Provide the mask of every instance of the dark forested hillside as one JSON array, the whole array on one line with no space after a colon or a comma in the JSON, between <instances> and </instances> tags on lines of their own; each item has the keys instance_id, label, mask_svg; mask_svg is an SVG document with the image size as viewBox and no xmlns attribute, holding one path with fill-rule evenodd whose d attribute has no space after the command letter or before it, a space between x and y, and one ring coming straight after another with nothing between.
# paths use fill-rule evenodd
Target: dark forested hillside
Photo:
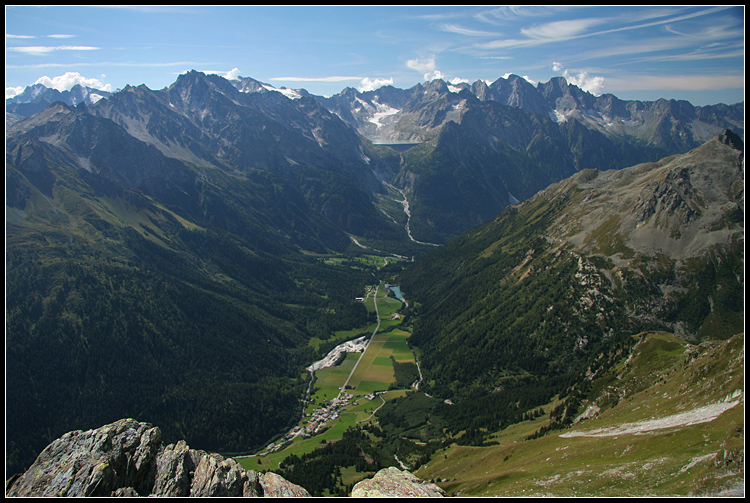
<instances>
[{"instance_id":1,"label":"dark forested hillside","mask_svg":"<svg viewBox=\"0 0 750 503\"><path fill-rule=\"evenodd\" d=\"M311 336L326 338L332 331L366 323L367 311L354 301L368 280L362 271L325 267L314 254L345 250L352 243L335 220L338 211L347 212L346 202L326 213L326 198L345 198L352 184L325 194L333 182L327 178L310 190L313 201L323 200L322 208L311 208L296 182L267 170L247 169L242 173L197 169L129 136L113 122L58 103L40 115L21 122L7 142L6 173L6 405L7 470L16 472L26 467L50 440L70 430L91 427L129 416L160 424L167 439L187 438L200 449L236 452L256 448L297 418L304 366L319 356L306 346ZM352 202L366 213L369 200Z\"/></svg>"},{"instance_id":2,"label":"dark forested hillside","mask_svg":"<svg viewBox=\"0 0 750 503\"><path fill-rule=\"evenodd\" d=\"M564 377L579 375L598 357L645 329L670 330L689 340L727 338L743 330L743 170L743 141L729 131L690 153L618 171L601 173L591 170L554 185L521 204L507 208L501 215L424 257L401 274L401 285L415 302L413 344L420 348L427 381L433 379L432 393L451 398L471 411L465 418L491 416L496 409L481 405L500 400L520 385L528 392L535 387L552 394L560 392L572 383ZM644 201L649 201L646 214L640 211ZM547 400L541 392L538 405Z\"/></svg>"}]
</instances>

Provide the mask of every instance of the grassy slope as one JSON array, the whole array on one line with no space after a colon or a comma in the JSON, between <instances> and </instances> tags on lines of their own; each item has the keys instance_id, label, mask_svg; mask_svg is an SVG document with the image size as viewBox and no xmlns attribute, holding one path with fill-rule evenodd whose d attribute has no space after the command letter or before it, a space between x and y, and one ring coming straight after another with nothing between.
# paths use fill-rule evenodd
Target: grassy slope
<instances>
[{"instance_id":1,"label":"grassy slope","mask_svg":"<svg viewBox=\"0 0 750 503\"><path fill-rule=\"evenodd\" d=\"M432 461L415 473L422 479L440 481L440 485L452 494L471 496L618 496L712 494L736 487L744 478L744 396L740 395L739 403L712 420L703 423L653 430L641 434L625 433L604 437L588 436L562 437L572 432L591 432L624 424L668 417L711 404L721 403L744 386L744 333L726 341L713 341L694 346L667 334L651 334L636 346L633 358L626 364L625 358L608 373L593 383L590 403L584 403L580 410L595 402L603 408L598 416L578 423L568 430L557 430L535 440L524 440L549 421L546 416L511 426L493 437L500 445L488 447L451 446L435 455ZM544 409L548 411L556 404L552 403Z\"/></svg>"}]
</instances>

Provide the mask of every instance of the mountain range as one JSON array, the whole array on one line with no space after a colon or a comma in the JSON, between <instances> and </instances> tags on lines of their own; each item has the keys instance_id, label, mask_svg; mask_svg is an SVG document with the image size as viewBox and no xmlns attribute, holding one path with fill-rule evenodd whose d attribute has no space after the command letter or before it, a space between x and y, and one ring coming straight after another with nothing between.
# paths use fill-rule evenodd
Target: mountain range
<instances>
[{"instance_id":1,"label":"mountain range","mask_svg":"<svg viewBox=\"0 0 750 503\"><path fill-rule=\"evenodd\" d=\"M558 78L535 87L519 77L454 86L439 80L405 90L388 87L365 93L350 89L328 99L243 78L233 80L191 71L163 90L129 86L108 96L83 87L67 94L35 85L6 102L6 396L6 468L17 471L30 463L43 447L66 431L100 426L125 417L141 417L160 426L168 443L183 438L198 448L227 452L252 451L296 421L307 375L299 370L320 356L308 343L314 336L324 341L336 330L366 324L369 315L357 298L372 279L371 270L329 267L324 259L333 255L357 256L366 247L417 258L399 277L413 299L414 342L434 393L455 402L446 428L467 433L464 442L480 442L501 419L481 410L487 403L504 404L524 393L531 408L583 382L581 377L599 355L626 344L629 336L644 330L667 330L691 342L732 336L743 327L744 173L744 104L697 107L678 101L626 102L609 95L596 97Z\"/></svg>"},{"instance_id":2,"label":"mountain range","mask_svg":"<svg viewBox=\"0 0 750 503\"><path fill-rule=\"evenodd\" d=\"M610 94L596 97L559 77L535 86L520 77L512 75L487 85L484 81L456 86L437 80L404 91L388 86L362 93L350 88L335 96L318 100L374 143L414 142L418 145L404 154L394 179L396 185L409 191L412 210L412 228L417 239L442 243L475 226L492 218L505 207L527 198L548 185L584 169L616 169L690 150L727 128L744 135L744 104L695 107L685 101L661 100L653 102L623 101Z\"/></svg>"},{"instance_id":3,"label":"mountain range","mask_svg":"<svg viewBox=\"0 0 750 503\"><path fill-rule=\"evenodd\" d=\"M79 96L97 96L96 91L78 86L65 96L38 83L6 102L6 112L28 116L55 99L70 105L87 103L87 113L113 121L135 138L158 149L163 155L201 168L239 171L254 168L296 177L307 195L324 181L306 176L312 170L322 170L341 180L333 194L308 200L348 231L362 236L376 227L380 237L395 237L376 222L381 215L373 206L349 207L362 197L349 198L346 191L360 189L371 195L384 193L379 181L391 182L408 194L411 212L410 230L417 241L443 243L494 217L507 206L527 198L543 188L584 169L617 169L687 151L728 128L744 136L744 103L696 107L685 101L661 100L653 102L623 101L608 93L597 97L558 77L535 86L515 75L488 83L451 85L439 79L404 90L388 86L362 93L350 87L330 98L311 95L304 90L278 89L250 78L226 79L193 71L180 76L174 84L160 91L129 87L94 103ZM380 145L387 144L397 148L405 143L413 147L401 154ZM25 109L33 97L34 107Z\"/></svg>"}]
</instances>

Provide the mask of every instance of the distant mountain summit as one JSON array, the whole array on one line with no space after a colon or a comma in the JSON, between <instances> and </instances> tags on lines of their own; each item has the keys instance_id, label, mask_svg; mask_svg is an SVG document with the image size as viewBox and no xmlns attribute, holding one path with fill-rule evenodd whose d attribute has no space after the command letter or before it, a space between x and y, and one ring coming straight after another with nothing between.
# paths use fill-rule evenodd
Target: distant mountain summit
<instances>
[{"instance_id":1,"label":"distant mountain summit","mask_svg":"<svg viewBox=\"0 0 750 503\"><path fill-rule=\"evenodd\" d=\"M321 187L319 180L310 184L311 169L337 177L337 196L314 200L315 206L344 225L345 230L361 234L374 225L380 235L391 233L374 207L358 207L364 197L347 197L348 187L367 193L370 202L387 191L380 182L390 183L405 192L411 207L410 230L418 241L442 243L490 219L507 206L527 198L551 184L586 169L617 169L691 150L727 128L744 135L744 103L695 107L686 101L658 100L653 102L623 101L608 93L597 97L558 77L535 86L517 74L487 82L452 84L438 79L403 90L388 85L365 93L350 87L330 98L311 95L303 89L278 88L248 77L227 80L219 76L193 71L180 75L170 87L155 91L143 85L108 94L77 86L64 94L38 84L6 102L6 125L39 112L55 100L74 106L84 102L90 114L112 120L135 138L157 148L166 157L207 169L234 170L258 169L307 180L302 185ZM303 189L308 196L332 191ZM372 147L381 144L391 145L395 152Z\"/></svg>"},{"instance_id":2,"label":"distant mountain summit","mask_svg":"<svg viewBox=\"0 0 750 503\"><path fill-rule=\"evenodd\" d=\"M110 92L79 85L73 86L70 90L64 91L48 88L41 83L26 87L22 93L6 100L6 126L21 118L27 117L41 111L55 101L60 101L69 105L78 105L79 103L92 104L111 95ZM9 113L12 119L8 122Z\"/></svg>"},{"instance_id":3,"label":"distant mountain summit","mask_svg":"<svg viewBox=\"0 0 750 503\"><path fill-rule=\"evenodd\" d=\"M460 114L448 115L447 107L435 107L434 103L450 94L476 97L480 101L493 101L531 113L548 116L557 123L575 119L613 139L663 145L694 148L727 127L744 134L744 104L695 107L686 101L660 100L653 102L623 101L611 94L595 96L566 81L564 77L556 77L545 83L533 84L514 74L488 84L482 80L469 84L452 85L438 79L403 90L397 95L385 88L361 93L351 88L330 98L316 98L368 138L402 140L406 137L416 141L423 141L432 137L431 130L451 120L460 122ZM381 114L373 99L382 107L388 107L390 112L388 126L373 129L370 123L377 124ZM422 129L413 130L415 114L419 116ZM432 107L431 121L424 119L425 114L431 114L424 107ZM460 106L460 100L448 98L453 107ZM674 123L674 130L659 124ZM360 110L358 114L351 113L356 109Z\"/></svg>"}]
</instances>

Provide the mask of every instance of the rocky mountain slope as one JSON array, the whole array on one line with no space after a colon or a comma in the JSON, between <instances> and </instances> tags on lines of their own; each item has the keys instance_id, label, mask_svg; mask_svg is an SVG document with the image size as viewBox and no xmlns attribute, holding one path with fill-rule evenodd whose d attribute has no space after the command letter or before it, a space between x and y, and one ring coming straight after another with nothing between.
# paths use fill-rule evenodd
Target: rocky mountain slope
<instances>
[{"instance_id":1,"label":"rocky mountain slope","mask_svg":"<svg viewBox=\"0 0 750 503\"><path fill-rule=\"evenodd\" d=\"M318 100L364 136L376 143L416 142L420 144L402 155L393 183L408 192L413 213L412 227L417 238L429 242L444 242L471 228L492 218L505 207L527 198L551 183L564 179L583 169L617 169L687 151L700 145L727 128L744 135L744 104L695 107L686 101L660 100L654 102L624 101L610 94L596 97L559 78L534 86L521 77L513 75L488 84L483 81L455 86L438 79L403 91L387 86L374 91L360 92L350 88L335 96Z\"/></svg>"},{"instance_id":2,"label":"rocky mountain slope","mask_svg":"<svg viewBox=\"0 0 750 503\"><path fill-rule=\"evenodd\" d=\"M113 120L134 137L158 148L164 155L206 169L237 170L264 169L293 178L313 206L350 232L395 237L358 189L370 195L386 193L379 181L390 182L407 192L413 215L411 227L417 240L442 243L490 219L508 205L527 198L543 188L583 169L617 169L688 151L728 128L744 136L744 103L695 107L685 101L659 100L654 102L624 101L610 94L596 97L559 77L535 86L515 74L492 82L452 85L439 79L404 90L388 86L362 93L350 87L330 98L311 95L304 90L279 89L248 77L227 80L193 71L181 76L170 87L155 92L143 86L129 87L95 102L88 113ZM50 101L41 101L33 108L19 108L32 98L50 95L37 86L6 102L9 123L37 112ZM370 144L409 142L420 145L398 156ZM85 98L64 95L49 96L75 105Z\"/></svg>"},{"instance_id":3,"label":"rocky mountain slope","mask_svg":"<svg viewBox=\"0 0 750 503\"><path fill-rule=\"evenodd\" d=\"M310 496L305 490L272 473L258 473L245 470L233 459L190 449L184 441L163 446L160 428L130 419L124 419L93 430L69 432L47 446L28 470L6 482L6 496L38 497L43 496L162 496L167 497L246 496L274 497L289 496Z\"/></svg>"},{"instance_id":4,"label":"rocky mountain slope","mask_svg":"<svg viewBox=\"0 0 750 503\"><path fill-rule=\"evenodd\" d=\"M457 416L471 417L470 424L479 429L495 426L500 417L491 405L522 390L540 405L575 381L597 356L625 343L631 335L646 330L665 330L691 341L727 338L744 330L744 147L738 136L727 131L693 151L656 162L608 172L587 170L552 186L421 259L401 275L401 286L417 305L411 342L420 348L425 379L434 381L430 393L453 400Z\"/></svg>"},{"instance_id":5,"label":"rocky mountain slope","mask_svg":"<svg viewBox=\"0 0 750 503\"><path fill-rule=\"evenodd\" d=\"M132 419L124 419L87 431L71 431L49 444L25 473L15 475L6 481L6 497L13 497L139 497L310 497L308 491L271 472L262 473L244 469L233 459L192 449L182 439L175 444L163 445L160 428ZM407 472L391 468L382 470L372 478L358 483L351 494L355 497L372 497L447 496L445 492L436 485L422 481Z\"/></svg>"}]
</instances>

